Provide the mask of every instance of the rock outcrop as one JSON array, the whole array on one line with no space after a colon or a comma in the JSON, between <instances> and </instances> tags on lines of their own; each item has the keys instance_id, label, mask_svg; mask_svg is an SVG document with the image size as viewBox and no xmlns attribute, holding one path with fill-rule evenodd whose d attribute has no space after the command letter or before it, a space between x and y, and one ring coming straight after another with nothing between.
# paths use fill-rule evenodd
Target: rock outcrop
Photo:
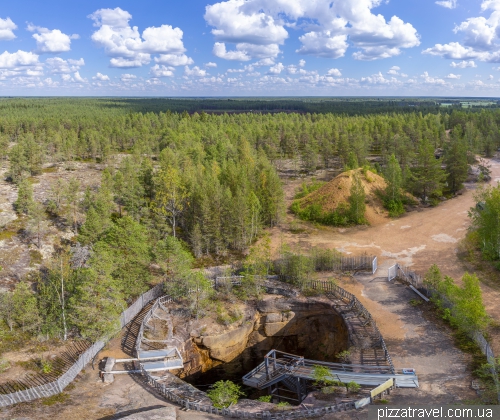
<instances>
[{"instance_id":1,"label":"rock outcrop","mask_svg":"<svg viewBox=\"0 0 500 420\"><path fill-rule=\"evenodd\" d=\"M302 298L288 298L267 296L240 326L217 335L193 334L185 341L183 359L189 362L189 369L185 373L188 378L210 371L207 375L218 375L217 371L223 370L226 377L232 375L236 378L249 371L263 360L264 355L273 348L303 356L307 358L321 360L331 360L338 353L348 348L348 332L343 320L327 299L321 298L306 299Z\"/></svg>"}]
</instances>

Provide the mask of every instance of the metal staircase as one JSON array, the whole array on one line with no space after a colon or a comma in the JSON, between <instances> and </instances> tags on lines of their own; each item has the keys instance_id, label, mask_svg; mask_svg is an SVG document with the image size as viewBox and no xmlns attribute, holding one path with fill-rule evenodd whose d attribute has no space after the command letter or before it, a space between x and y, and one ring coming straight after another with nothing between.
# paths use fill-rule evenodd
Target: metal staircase
<instances>
[{"instance_id":1,"label":"metal staircase","mask_svg":"<svg viewBox=\"0 0 500 420\"><path fill-rule=\"evenodd\" d=\"M355 382L363 386L378 386L384 383L389 379L394 379L395 386L401 388L418 388L418 377L414 374L409 375L402 372L392 372L391 366L379 366L370 364L364 365L357 365L325 362L306 359L302 357L275 350L271 350L265 357L264 362L243 377L243 383L248 386L260 389L269 388L273 395L273 385L277 389L277 385L281 383L298 396L297 400L301 402L306 395L308 381L314 380L314 366L323 366L328 368L330 372L330 379L344 383Z\"/></svg>"}]
</instances>

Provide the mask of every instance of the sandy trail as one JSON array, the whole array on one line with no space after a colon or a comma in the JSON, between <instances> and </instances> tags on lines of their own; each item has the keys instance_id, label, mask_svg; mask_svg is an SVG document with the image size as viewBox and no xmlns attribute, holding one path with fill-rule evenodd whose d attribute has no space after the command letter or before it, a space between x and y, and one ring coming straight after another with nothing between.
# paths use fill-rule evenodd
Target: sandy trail
<instances>
[{"instance_id":1,"label":"sandy trail","mask_svg":"<svg viewBox=\"0 0 500 420\"><path fill-rule=\"evenodd\" d=\"M272 234L273 249L277 249L282 241L287 243L294 244L306 249L310 247L335 248L347 254L359 255L363 253L377 256L379 264L379 276L385 275L388 267L396 263L411 266L416 272L424 274L433 263L437 264L443 273L459 280L464 274L463 264L457 258L457 248L459 241L463 239L470 224L467 211L474 205L475 184L467 184L467 190L462 195L442 203L438 206L408 213L402 217L376 226L363 226L351 228L332 228L328 227L312 228L309 224L307 233L295 234L275 228ZM482 285L486 307L492 317L500 321L500 297L490 286ZM492 179L490 185L496 185L500 180L500 160L490 160Z\"/></svg>"}]
</instances>

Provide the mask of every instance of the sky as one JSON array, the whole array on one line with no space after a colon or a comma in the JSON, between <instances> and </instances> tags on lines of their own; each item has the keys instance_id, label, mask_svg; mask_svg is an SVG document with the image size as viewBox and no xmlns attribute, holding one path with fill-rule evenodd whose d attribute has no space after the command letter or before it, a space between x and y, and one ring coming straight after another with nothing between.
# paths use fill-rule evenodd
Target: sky
<instances>
[{"instance_id":1,"label":"sky","mask_svg":"<svg viewBox=\"0 0 500 420\"><path fill-rule=\"evenodd\" d=\"M0 96L206 96L471 96L500 97L500 0L183 0L114 0L15 0L0 5Z\"/></svg>"}]
</instances>

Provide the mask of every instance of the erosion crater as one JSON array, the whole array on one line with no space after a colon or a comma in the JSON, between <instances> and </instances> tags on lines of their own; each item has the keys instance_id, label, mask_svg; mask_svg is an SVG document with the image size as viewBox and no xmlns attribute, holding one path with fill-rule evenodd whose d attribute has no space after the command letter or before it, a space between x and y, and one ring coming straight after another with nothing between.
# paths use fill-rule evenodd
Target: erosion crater
<instances>
[{"instance_id":1,"label":"erosion crater","mask_svg":"<svg viewBox=\"0 0 500 420\"><path fill-rule=\"evenodd\" d=\"M226 327L216 333L207 330L202 326L206 320L200 320L190 326L182 326L180 322L174 322L174 340L182 343L179 347L185 363L184 371L179 372L179 376L191 384L202 387L222 379L240 382L243 375L251 370L263 361L264 357L271 349L275 349L302 356L308 359L331 361L337 361L336 354L349 348L349 332L342 317L328 299L321 297L310 298L300 297L289 298L267 295L255 305L246 305L244 318L236 325Z\"/></svg>"}]
</instances>

